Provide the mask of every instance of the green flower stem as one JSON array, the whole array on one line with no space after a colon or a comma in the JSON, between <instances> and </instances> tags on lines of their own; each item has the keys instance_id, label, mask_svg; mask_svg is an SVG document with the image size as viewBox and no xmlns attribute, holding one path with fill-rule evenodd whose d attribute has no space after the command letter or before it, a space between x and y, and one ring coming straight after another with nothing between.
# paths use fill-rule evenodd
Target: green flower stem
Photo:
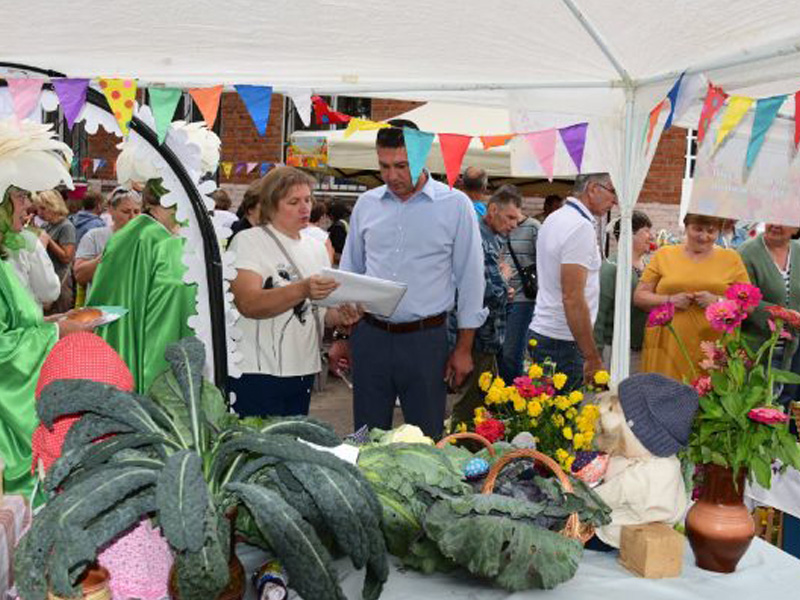
<instances>
[{"instance_id":1,"label":"green flower stem","mask_svg":"<svg viewBox=\"0 0 800 600\"><path fill-rule=\"evenodd\" d=\"M675 330L672 324L670 323L666 326L677 342L681 351L691 370L693 381L697 376L697 372L694 365L682 340Z\"/></svg>"}]
</instances>

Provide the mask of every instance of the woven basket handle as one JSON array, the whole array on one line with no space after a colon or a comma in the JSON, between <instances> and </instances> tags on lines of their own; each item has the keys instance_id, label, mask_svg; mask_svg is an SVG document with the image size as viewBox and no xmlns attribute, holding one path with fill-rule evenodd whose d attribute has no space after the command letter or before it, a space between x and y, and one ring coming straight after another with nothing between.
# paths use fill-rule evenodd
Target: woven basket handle
<instances>
[{"instance_id":1,"label":"woven basket handle","mask_svg":"<svg viewBox=\"0 0 800 600\"><path fill-rule=\"evenodd\" d=\"M491 442L485 437L473 432L463 432L449 435L441 439L436 445L437 448L443 448L447 444L458 440L467 439L477 441L479 442L487 448L490 456L495 458L496 452Z\"/></svg>"},{"instance_id":2,"label":"woven basket handle","mask_svg":"<svg viewBox=\"0 0 800 600\"><path fill-rule=\"evenodd\" d=\"M492 494L497 478L502 470L510 463L519 459L530 459L541 462L551 470L558 479L566 493L571 493L575 490L565 473L555 460L540 452L530 449L519 449L508 453L494 463L487 476L482 489L482 494ZM568 518L565 526L561 533L567 537L576 539L584 543L594 534L593 529L580 523L578 513L573 513Z\"/></svg>"}]
</instances>

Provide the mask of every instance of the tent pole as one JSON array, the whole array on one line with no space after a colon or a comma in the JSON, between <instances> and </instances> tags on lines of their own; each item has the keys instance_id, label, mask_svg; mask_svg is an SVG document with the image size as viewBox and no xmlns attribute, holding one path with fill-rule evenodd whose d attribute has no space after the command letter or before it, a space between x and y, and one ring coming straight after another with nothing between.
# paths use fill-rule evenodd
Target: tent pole
<instances>
[{"instance_id":1,"label":"tent pole","mask_svg":"<svg viewBox=\"0 0 800 600\"><path fill-rule=\"evenodd\" d=\"M628 72L611 51L608 45L594 26L588 20L585 16L575 4L573 0L561 0L566 6L610 62L619 75L623 83L626 87L631 85L632 80Z\"/></svg>"},{"instance_id":2,"label":"tent pole","mask_svg":"<svg viewBox=\"0 0 800 600\"><path fill-rule=\"evenodd\" d=\"M632 244L631 215L636 199L633 195L633 175L632 171L633 153L635 88L631 87L626 90L623 168L621 180L622 195L619 199L620 209L620 234L618 246L614 318L614 328L612 348L611 370L612 382L617 384L628 376L630 359L630 325L632 262Z\"/></svg>"}]
</instances>

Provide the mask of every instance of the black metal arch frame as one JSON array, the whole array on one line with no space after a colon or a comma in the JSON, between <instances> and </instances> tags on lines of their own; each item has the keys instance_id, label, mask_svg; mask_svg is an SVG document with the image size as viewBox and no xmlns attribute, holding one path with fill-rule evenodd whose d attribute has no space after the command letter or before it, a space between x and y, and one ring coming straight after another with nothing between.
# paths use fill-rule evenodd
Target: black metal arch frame
<instances>
[{"instance_id":1,"label":"black metal arch frame","mask_svg":"<svg viewBox=\"0 0 800 600\"><path fill-rule=\"evenodd\" d=\"M212 353L214 361L214 382L227 398L228 382L228 363L223 284L223 271L221 253L211 219L198 190L182 164L172 150L165 145L159 144L157 134L145 123L134 116L128 127L137 133L153 148L157 151L176 175L189 199L198 222L203 242L203 251L208 288L208 297L212 339ZM0 62L0 68L12 68L53 77L65 77L65 75L54 71L13 63ZM87 91L87 103L113 114L104 95L90 87ZM0 85L6 85L4 81Z\"/></svg>"}]
</instances>

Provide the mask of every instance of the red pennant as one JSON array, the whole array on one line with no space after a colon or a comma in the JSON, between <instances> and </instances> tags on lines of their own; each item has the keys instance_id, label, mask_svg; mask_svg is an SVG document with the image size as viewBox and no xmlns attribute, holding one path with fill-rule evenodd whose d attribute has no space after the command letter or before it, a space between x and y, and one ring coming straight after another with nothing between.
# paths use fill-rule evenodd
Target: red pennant
<instances>
[{"instance_id":1,"label":"red pennant","mask_svg":"<svg viewBox=\"0 0 800 600\"><path fill-rule=\"evenodd\" d=\"M93 160L90 158L85 158L81 160L81 168L82 172L87 172L93 165Z\"/></svg>"},{"instance_id":2,"label":"red pennant","mask_svg":"<svg viewBox=\"0 0 800 600\"><path fill-rule=\"evenodd\" d=\"M800 117L798 114L798 108L800 108L800 91L795 93L795 126L794 141L795 147L796 149L800 140Z\"/></svg>"},{"instance_id":3,"label":"red pennant","mask_svg":"<svg viewBox=\"0 0 800 600\"><path fill-rule=\"evenodd\" d=\"M709 83L708 90L704 103L698 125L698 146L701 145L706 134L711 121L723 106L725 101L728 96L720 87L715 87Z\"/></svg>"},{"instance_id":4,"label":"red pennant","mask_svg":"<svg viewBox=\"0 0 800 600\"><path fill-rule=\"evenodd\" d=\"M315 114L316 125L339 124L345 124L349 122L351 117L345 114L333 110L318 96L312 96L312 101Z\"/></svg>"},{"instance_id":5,"label":"red pennant","mask_svg":"<svg viewBox=\"0 0 800 600\"><path fill-rule=\"evenodd\" d=\"M662 100L658 105L651 110L649 117L649 123L647 137L646 142L648 149L652 139L652 138L656 124L657 124L660 113L664 106L666 100Z\"/></svg>"},{"instance_id":6,"label":"red pennant","mask_svg":"<svg viewBox=\"0 0 800 600\"><path fill-rule=\"evenodd\" d=\"M462 163L465 154L471 141L472 137L466 135L438 133L440 149L445 166L448 183L452 188L460 173Z\"/></svg>"}]
</instances>

